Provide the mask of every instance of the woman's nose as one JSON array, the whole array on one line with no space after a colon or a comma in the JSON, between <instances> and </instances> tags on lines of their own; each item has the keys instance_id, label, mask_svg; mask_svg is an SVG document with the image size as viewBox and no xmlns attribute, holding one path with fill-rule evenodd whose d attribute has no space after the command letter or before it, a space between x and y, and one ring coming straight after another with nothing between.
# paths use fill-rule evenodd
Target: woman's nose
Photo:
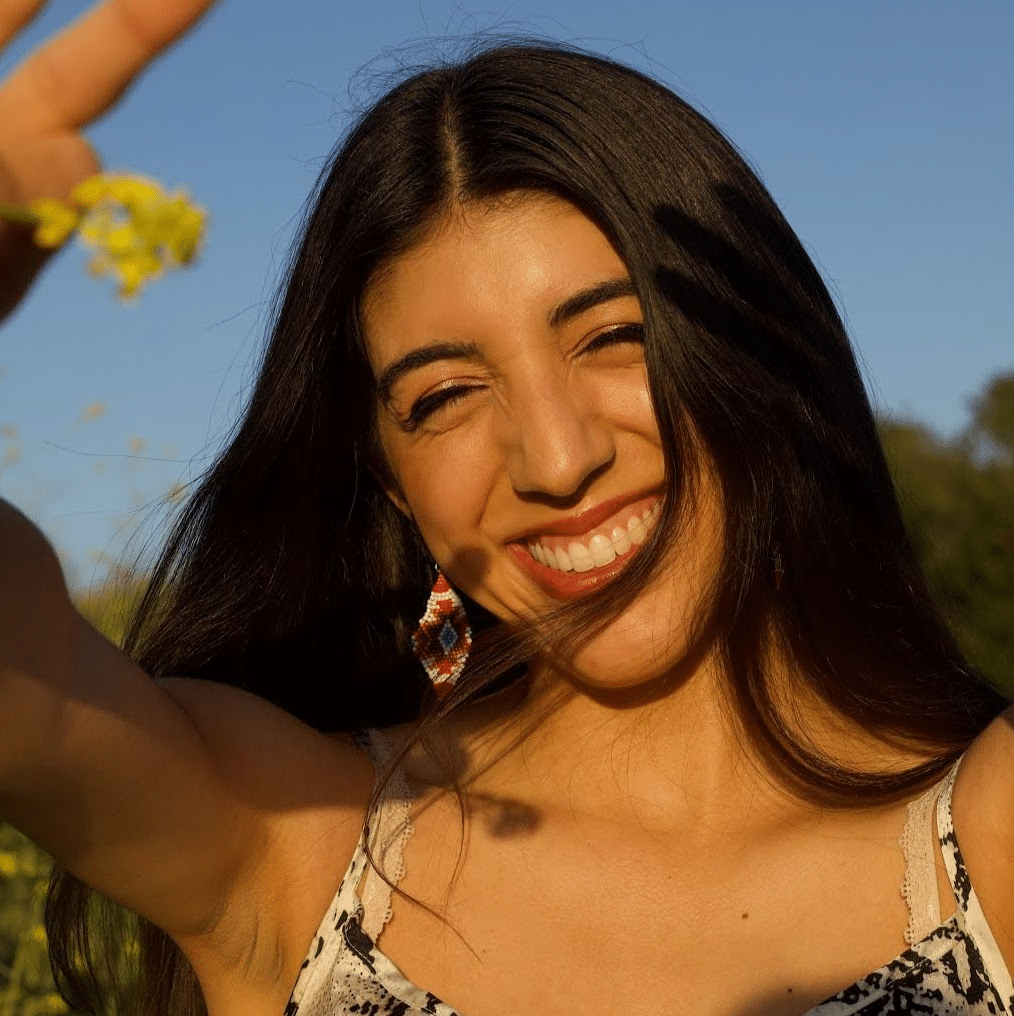
<instances>
[{"instance_id":1,"label":"woman's nose","mask_svg":"<svg viewBox=\"0 0 1014 1016\"><path fill-rule=\"evenodd\" d=\"M616 453L612 429L563 377L541 377L526 387L524 392L515 391L509 408L504 415L508 473L514 489L519 493L564 498L575 494L589 476L611 461Z\"/></svg>"}]
</instances>

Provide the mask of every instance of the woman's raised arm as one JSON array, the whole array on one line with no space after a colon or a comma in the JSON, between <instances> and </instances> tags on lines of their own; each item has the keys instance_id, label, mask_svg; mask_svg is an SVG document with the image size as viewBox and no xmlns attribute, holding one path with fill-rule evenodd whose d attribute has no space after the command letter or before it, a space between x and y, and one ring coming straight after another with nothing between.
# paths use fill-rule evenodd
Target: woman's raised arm
<instances>
[{"instance_id":1,"label":"woman's raised arm","mask_svg":"<svg viewBox=\"0 0 1014 1016\"><path fill-rule=\"evenodd\" d=\"M23 204L41 196L65 198L77 183L99 170L99 160L81 130L109 109L142 71L210 8L214 0L105 0L34 52L0 85L0 201ZM0 220L0 320L7 316L22 298L50 255L33 246L30 229ZM0 48L5 47L44 6L44 0L0 0Z\"/></svg>"},{"instance_id":2,"label":"woman's raised arm","mask_svg":"<svg viewBox=\"0 0 1014 1016\"><path fill-rule=\"evenodd\" d=\"M198 970L214 969L238 948L253 947L252 925L266 932L265 949L283 940L288 964L297 965L324 910L357 839L372 780L372 766L349 739L321 735L274 706L239 689L213 682L182 679L153 680L79 617L69 599L57 557L40 530L12 506L0 498L0 815L52 853L68 870L104 894L161 926L187 949ZM256 980L257 957L249 973Z\"/></svg>"},{"instance_id":3,"label":"woman's raised arm","mask_svg":"<svg viewBox=\"0 0 1014 1016\"><path fill-rule=\"evenodd\" d=\"M371 765L350 739L323 736L261 699L225 685L179 678L154 680L88 625L72 606L53 547L33 523L0 498L0 817L24 831L78 878L160 926L184 945L200 974L256 942L285 945L292 978L331 894L355 842L372 782ZM0 200L21 204L41 195L61 197L98 168L98 159L79 131L111 105L149 62L200 17L213 0L106 0L30 56L0 87ZM0 318L17 305L45 260L23 227L0 221ZM0 41L7 42L43 7L43 0L0 0Z\"/></svg>"}]
</instances>

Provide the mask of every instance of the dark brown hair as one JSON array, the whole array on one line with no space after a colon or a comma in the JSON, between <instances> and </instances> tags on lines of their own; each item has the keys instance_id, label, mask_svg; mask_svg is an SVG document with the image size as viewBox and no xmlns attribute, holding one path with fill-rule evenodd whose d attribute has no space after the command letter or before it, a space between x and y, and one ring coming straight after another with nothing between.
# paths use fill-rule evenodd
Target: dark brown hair
<instances>
[{"instance_id":1,"label":"dark brown hair","mask_svg":"<svg viewBox=\"0 0 1014 1016\"><path fill-rule=\"evenodd\" d=\"M409 650L409 637L427 594L426 548L378 483L374 380L364 353L359 305L377 270L409 249L450 206L525 191L553 194L574 204L600 226L627 266L643 307L650 386L667 465L665 512L653 542L604 594L563 612L573 638L618 610L666 559L664 542L679 532L693 498L695 449L702 448L719 479L726 521L724 558L699 636L720 648L730 697L745 733L788 780L819 800L845 805L897 799L934 779L1006 705L1003 697L968 666L929 595L906 534L853 351L833 302L807 254L758 178L718 130L663 85L619 63L564 47L536 43L489 47L459 63L418 73L394 87L353 125L322 173L276 309L274 328L250 402L228 446L195 488L168 539L127 646L152 675L189 675L241 685L324 730L355 730L413 719L427 706L425 681ZM763 663L772 644L780 647L808 691L877 737L920 750L926 762L902 773L852 771L803 742L777 706ZM46 915L57 978L70 1001L83 1009L96 990L74 958L88 953L88 890L64 873L55 876ZM141 921L145 1016L202 1013L199 991L180 952L161 932ZM426 729L523 660L529 636L493 626L461 686L423 725Z\"/></svg>"}]
</instances>

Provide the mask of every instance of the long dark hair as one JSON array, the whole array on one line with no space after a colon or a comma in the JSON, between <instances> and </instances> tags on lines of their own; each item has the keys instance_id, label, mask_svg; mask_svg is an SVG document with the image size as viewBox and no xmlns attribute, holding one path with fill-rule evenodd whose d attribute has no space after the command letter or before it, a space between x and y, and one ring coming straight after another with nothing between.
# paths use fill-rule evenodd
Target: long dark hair
<instances>
[{"instance_id":1,"label":"long dark hair","mask_svg":"<svg viewBox=\"0 0 1014 1016\"><path fill-rule=\"evenodd\" d=\"M616 62L556 45L528 43L485 48L459 63L417 73L392 89L354 124L322 173L275 312L275 326L247 409L225 451L199 482L171 533L129 637L128 650L152 675L189 675L241 685L326 731L353 730L414 719L427 709L425 682L409 651L409 636L424 601L429 577L419 536L385 496L375 430L376 397L359 318L364 291L379 270L413 246L450 206L526 191L555 195L574 204L600 226L628 268L643 307L650 386L667 464L666 510L652 545L606 593L568 613L583 631L665 563L663 538L678 532L694 490L696 449L702 448L718 476L726 523L724 559L699 633L719 648L726 664L727 693L745 733L786 778L814 798L842 806L895 800L934 779L1006 705L1002 697L966 663L928 593L904 528L866 394L844 327L819 274L758 178L718 130L660 83ZM802 687L880 739L918 751L926 761L902 772L858 772L822 755L782 714L762 663L778 646ZM92 991L79 957L88 951L87 889L62 872L54 878L47 914L55 970L70 1001L83 1006ZM183 957L165 935L141 921L145 1014L202 1013L201 997ZM488 651L456 694L426 715L433 724L524 657L525 638L506 635L493 627Z\"/></svg>"}]
</instances>

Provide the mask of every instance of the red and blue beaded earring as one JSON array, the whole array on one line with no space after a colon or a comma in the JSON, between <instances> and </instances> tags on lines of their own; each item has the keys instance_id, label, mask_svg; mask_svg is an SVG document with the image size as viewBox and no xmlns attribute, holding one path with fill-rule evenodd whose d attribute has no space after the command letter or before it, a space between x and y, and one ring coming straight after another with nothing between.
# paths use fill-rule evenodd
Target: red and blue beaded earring
<instances>
[{"instance_id":1,"label":"red and blue beaded earring","mask_svg":"<svg viewBox=\"0 0 1014 1016\"><path fill-rule=\"evenodd\" d=\"M426 609L412 637L413 650L430 679L438 697L442 697L448 693L462 673L472 644L472 633L463 604L438 567L436 579L429 596Z\"/></svg>"}]
</instances>

